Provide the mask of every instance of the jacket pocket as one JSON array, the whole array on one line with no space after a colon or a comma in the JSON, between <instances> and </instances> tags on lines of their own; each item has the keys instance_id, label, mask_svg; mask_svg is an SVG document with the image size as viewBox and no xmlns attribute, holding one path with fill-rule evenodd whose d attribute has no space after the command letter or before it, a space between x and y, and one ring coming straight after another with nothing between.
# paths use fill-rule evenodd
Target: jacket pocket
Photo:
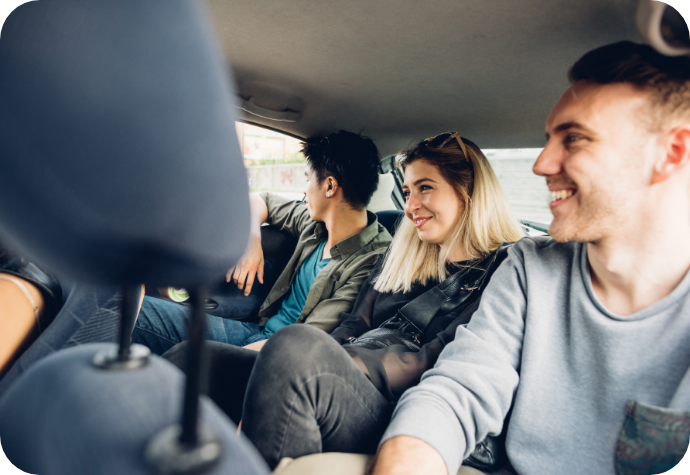
<instances>
[{"instance_id":1,"label":"jacket pocket","mask_svg":"<svg viewBox=\"0 0 690 475\"><path fill-rule=\"evenodd\" d=\"M625 412L625 419L615 447L615 467L617 475L640 475L664 473L678 464L687 451L690 439L690 411L686 410L665 408L644 404L634 400L629 400L626 405Z\"/></svg>"}]
</instances>

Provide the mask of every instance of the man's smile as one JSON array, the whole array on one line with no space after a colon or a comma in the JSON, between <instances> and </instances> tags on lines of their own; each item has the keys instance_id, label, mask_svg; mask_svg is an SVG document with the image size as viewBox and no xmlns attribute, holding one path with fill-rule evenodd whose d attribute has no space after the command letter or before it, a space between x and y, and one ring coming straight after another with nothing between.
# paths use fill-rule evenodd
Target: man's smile
<instances>
[{"instance_id":1,"label":"man's smile","mask_svg":"<svg viewBox=\"0 0 690 475\"><path fill-rule=\"evenodd\" d=\"M549 187L551 194L550 208L553 210L555 207L559 206L567 201L574 195L577 193L577 188L574 187L562 188L557 185L551 185Z\"/></svg>"}]
</instances>

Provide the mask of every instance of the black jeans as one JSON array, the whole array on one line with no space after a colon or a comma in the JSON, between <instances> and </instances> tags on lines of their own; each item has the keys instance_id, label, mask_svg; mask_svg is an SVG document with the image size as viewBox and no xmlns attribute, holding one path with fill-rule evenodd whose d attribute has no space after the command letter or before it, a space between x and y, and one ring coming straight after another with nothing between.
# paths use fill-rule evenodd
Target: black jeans
<instances>
[{"instance_id":1,"label":"black jeans","mask_svg":"<svg viewBox=\"0 0 690 475\"><path fill-rule=\"evenodd\" d=\"M254 444L270 466L274 468L282 457L294 457L323 452L374 453L391 416L394 405L377 390L342 347L324 331L298 324L286 327L272 336L259 354L230 345L208 342L208 356L210 374L209 395L236 423L241 414L243 432ZM163 356L182 368L186 344L182 343Z\"/></svg>"}]
</instances>

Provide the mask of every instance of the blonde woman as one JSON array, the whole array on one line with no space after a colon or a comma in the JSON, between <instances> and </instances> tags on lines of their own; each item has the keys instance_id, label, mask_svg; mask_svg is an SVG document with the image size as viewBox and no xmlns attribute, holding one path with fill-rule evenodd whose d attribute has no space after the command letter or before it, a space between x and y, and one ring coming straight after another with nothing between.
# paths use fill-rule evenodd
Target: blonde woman
<instances>
[{"instance_id":1,"label":"blonde woman","mask_svg":"<svg viewBox=\"0 0 690 475\"><path fill-rule=\"evenodd\" d=\"M507 243L520 239L523 231L513 217L487 159L476 145L453 132L430 138L401 153L399 164L404 172L405 217L400 224L385 259L381 260L361 289L353 310L342 314L340 325L330 335L305 325L294 325L277 332L259 354L221 344L210 344L212 382L210 396L237 422L241 417L243 430L273 469L282 457L295 457L324 451L374 453L396 401L405 390L417 384L423 372L432 367L444 346L454 338L456 328L468 322L491 275L506 255ZM180 366L183 360L183 348L177 347L165 356Z\"/></svg>"}]
</instances>

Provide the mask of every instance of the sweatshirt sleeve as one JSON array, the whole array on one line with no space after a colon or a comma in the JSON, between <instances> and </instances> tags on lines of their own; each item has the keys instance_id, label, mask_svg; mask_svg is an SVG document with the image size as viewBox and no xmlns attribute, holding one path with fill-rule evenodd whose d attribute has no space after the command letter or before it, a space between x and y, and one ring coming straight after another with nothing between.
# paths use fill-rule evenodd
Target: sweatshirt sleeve
<instances>
[{"instance_id":1,"label":"sweatshirt sleeve","mask_svg":"<svg viewBox=\"0 0 690 475\"><path fill-rule=\"evenodd\" d=\"M509 410L519 379L519 370L524 328L525 300L524 264L518 246L513 246L506 259L496 271L483 294L479 308L468 325L458 327L454 341L448 343L440 355L434 367L423 374L420 384L404 393L397 405L390 424L382 439L381 443L393 437L404 435L419 438L434 447L444 458L449 474L455 474L463 461L487 435L497 435L502 431L503 421Z\"/></svg>"}]
</instances>

